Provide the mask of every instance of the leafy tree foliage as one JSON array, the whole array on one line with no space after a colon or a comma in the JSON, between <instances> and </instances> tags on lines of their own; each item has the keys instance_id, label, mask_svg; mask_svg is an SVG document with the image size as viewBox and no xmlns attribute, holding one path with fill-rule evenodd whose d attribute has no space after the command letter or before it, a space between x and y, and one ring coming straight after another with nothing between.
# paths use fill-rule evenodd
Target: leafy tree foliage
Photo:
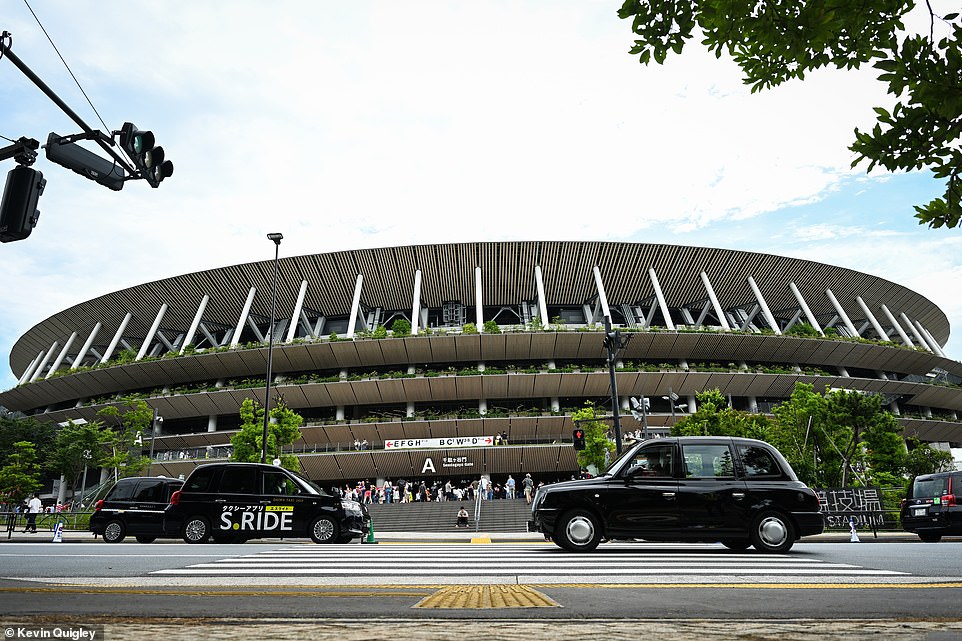
<instances>
[{"instance_id":1,"label":"leafy tree foliage","mask_svg":"<svg viewBox=\"0 0 962 641\"><path fill-rule=\"evenodd\" d=\"M37 455L34 443L27 441L19 441L14 443L12 449L7 458L7 464L0 469L0 502L13 506L19 505L32 493L40 488L40 466L37 461Z\"/></svg>"},{"instance_id":2,"label":"leafy tree foliage","mask_svg":"<svg viewBox=\"0 0 962 641\"><path fill-rule=\"evenodd\" d=\"M766 416L739 411L729 407L726 397L717 388L696 394L697 410L681 419L672 427L671 436L688 436L703 435L744 437L765 440L769 429L769 422Z\"/></svg>"},{"instance_id":3,"label":"leafy tree foliage","mask_svg":"<svg viewBox=\"0 0 962 641\"><path fill-rule=\"evenodd\" d=\"M753 92L775 86L791 79L804 79L807 72L829 66L847 70L870 63L881 73L877 76L897 102L890 109L876 108L877 122L869 132L855 131L855 142L849 147L856 155L853 166L866 159L869 171L877 165L891 171L930 168L937 178L946 180L945 195L915 209L920 223L934 228L958 226L962 215L962 151L959 144L962 133L962 23L957 12L937 15L927 0L931 26L928 34L904 34L903 16L916 5L915 0L874 0L865 3L846 0L626 0L617 15L632 20L632 29L637 38L630 51L643 63L663 63L670 53L681 54L687 41L698 32L702 43L718 57L727 52L740 67ZM936 39L936 26L950 34Z\"/></svg>"},{"instance_id":4,"label":"leafy tree foliage","mask_svg":"<svg viewBox=\"0 0 962 641\"><path fill-rule=\"evenodd\" d=\"M906 441L908 451L905 457L905 471L910 477L944 471L953 470L954 462L951 452L941 450L921 442L917 437L909 437Z\"/></svg>"},{"instance_id":5,"label":"leafy tree foliage","mask_svg":"<svg viewBox=\"0 0 962 641\"><path fill-rule=\"evenodd\" d=\"M573 421L581 421L574 424L585 432L585 449L577 453L578 463L581 468L592 468L599 472L606 469L610 461L611 453L615 451L617 445L608 438L608 425L600 420L592 420L604 415L602 411L598 410L590 403L586 403L584 407L571 413Z\"/></svg>"},{"instance_id":6,"label":"leafy tree foliage","mask_svg":"<svg viewBox=\"0 0 962 641\"><path fill-rule=\"evenodd\" d=\"M71 490L71 496L74 496L85 467L93 469L103 466L110 457L111 447L115 442L116 434L99 422L79 424L71 422L61 428L57 434L47 460L47 464L51 470L63 475Z\"/></svg>"},{"instance_id":7,"label":"leafy tree foliage","mask_svg":"<svg viewBox=\"0 0 962 641\"><path fill-rule=\"evenodd\" d=\"M282 453L282 448L291 444L300 437L300 428L303 423L303 418L284 404L279 397L271 409L268 427L268 437L266 453L266 459L269 463L275 458L279 458L283 467L298 472L300 468L296 455ZM263 448L263 432L264 410L254 399L246 398L240 408L240 429L231 439L233 449L230 460L244 462L260 462Z\"/></svg>"},{"instance_id":8,"label":"leafy tree foliage","mask_svg":"<svg viewBox=\"0 0 962 641\"><path fill-rule=\"evenodd\" d=\"M391 328L393 337L401 337L410 336L412 329L412 325L407 319L397 319L392 324Z\"/></svg>"},{"instance_id":9,"label":"leafy tree foliage","mask_svg":"<svg viewBox=\"0 0 962 641\"><path fill-rule=\"evenodd\" d=\"M150 462L149 457L143 455L143 439L151 434L154 411L144 400L136 399L121 407L109 406L100 410L97 414L115 425L107 433L105 444L111 452L102 462L105 467L113 468L117 478L137 476L145 472Z\"/></svg>"},{"instance_id":10,"label":"leafy tree foliage","mask_svg":"<svg viewBox=\"0 0 962 641\"><path fill-rule=\"evenodd\" d=\"M49 451L55 436L55 425L48 423L42 423L31 417L19 417L8 415L0 417L0 466L7 464L10 455L14 453L14 444L23 441L28 441L34 444L36 450L41 457Z\"/></svg>"}]
</instances>

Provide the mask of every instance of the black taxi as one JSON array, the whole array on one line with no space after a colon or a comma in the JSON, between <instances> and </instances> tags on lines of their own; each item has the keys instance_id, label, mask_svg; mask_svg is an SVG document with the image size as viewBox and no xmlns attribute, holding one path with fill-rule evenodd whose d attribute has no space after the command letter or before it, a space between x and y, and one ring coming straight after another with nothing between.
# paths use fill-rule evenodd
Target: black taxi
<instances>
[{"instance_id":1,"label":"black taxi","mask_svg":"<svg viewBox=\"0 0 962 641\"><path fill-rule=\"evenodd\" d=\"M542 532L562 548L572 551L591 551L604 539L643 539L649 541L688 541L719 542L732 549L743 550L752 545L759 552L781 553L789 550L800 536L820 534L824 527L816 493L799 480L783 456L772 445L752 439L725 437L677 437L645 440L630 448L599 477L559 483L540 487L533 501L529 530Z\"/></svg>"},{"instance_id":2,"label":"black taxi","mask_svg":"<svg viewBox=\"0 0 962 641\"><path fill-rule=\"evenodd\" d=\"M103 499L97 501L89 520L89 529L96 535L101 535L106 543L119 543L129 535L135 536L139 543L150 543L159 538L165 537L164 516L172 494L182 486L183 482L178 479L160 476L158 477L128 477L119 479Z\"/></svg>"},{"instance_id":3,"label":"black taxi","mask_svg":"<svg viewBox=\"0 0 962 641\"><path fill-rule=\"evenodd\" d=\"M292 538L309 537L317 543L346 543L367 533L370 518L365 508L356 501L345 500L331 495L303 476L278 466L252 463L216 463L198 466L187 478L181 490L173 494L165 518L165 529L169 535L179 535L188 543L201 543L211 539L219 543L243 542L255 538Z\"/></svg>"}]
</instances>

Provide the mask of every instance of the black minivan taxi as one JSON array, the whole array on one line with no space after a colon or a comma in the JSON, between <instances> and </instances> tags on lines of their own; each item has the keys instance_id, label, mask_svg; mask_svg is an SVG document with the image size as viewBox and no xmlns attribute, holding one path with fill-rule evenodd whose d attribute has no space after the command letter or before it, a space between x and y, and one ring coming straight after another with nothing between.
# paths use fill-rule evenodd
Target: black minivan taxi
<instances>
[{"instance_id":1,"label":"black minivan taxi","mask_svg":"<svg viewBox=\"0 0 962 641\"><path fill-rule=\"evenodd\" d=\"M599 477L541 486L534 497L529 530L542 532L559 546L570 551L591 551L603 540L640 539L651 541L687 541L720 542L730 549L743 550L753 545L758 552L781 553L789 550L800 536L822 534L824 525L816 493L799 480L783 456L770 444L753 439L726 437L676 437L645 440L630 448Z\"/></svg>"},{"instance_id":2,"label":"black minivan taxi","mask_svg":"<svg viewBox=\"0 0 962 641\"><path fill-rule=\"evenodd\" d=\"M962 471L929 474L915 477L909 486L906 497L902 502L900 515L904 530L916 533L923 542L938 542L945 535L962 535Z\"/></svg>"},{"instance_id":3,"label":"black minivan taxi","mask_svg":"<svg viewBox=\"0 0 962 641\"><path fill-rule=\"evenodd\" d=\"M241 542L257 538L288 538L309 537L317 543L346 543L367 533L370 518L365 508L356 501L343 500L328 493L301 475L278 466L253 463L213 463L199 466L188 476L182 489L172 495L165 517L167 535L180 536L188 543L201 543L211 539L219 543Z\"/></svg>"},{"instance_id":4,"label":"black minivan taxi","mask_svg":"<svg viewBox=\"0 0 962 641\"><path fill-rule=\"evenodd\" d=\"M157 538L166 537L164 522L164 515L173 493L184 484L180 479L162 477L129 477L118 480L105 497L96 503L89 522L89 529L96 535L102 535L104 542L117 543L123 541L127 535L133 535L139 543L151 543Z\"/></svg>"}]
</instances>

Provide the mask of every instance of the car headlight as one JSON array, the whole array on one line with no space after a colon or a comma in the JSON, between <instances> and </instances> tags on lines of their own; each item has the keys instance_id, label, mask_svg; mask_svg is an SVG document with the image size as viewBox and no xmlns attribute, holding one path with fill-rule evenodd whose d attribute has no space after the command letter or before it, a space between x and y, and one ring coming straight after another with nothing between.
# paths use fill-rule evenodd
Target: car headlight
<instances>
[{"instance_id":1,"label":"car headlight","mask_svg":"<svg viewBox=\"0 0 962 641\"><path fill-rule=\"evenodd\" d=\"M351 500L343 500L342 498L341 504L346 513L355 516L361 517L363 514L361 506L358 502Z\"/></svg>"}]
</instances>

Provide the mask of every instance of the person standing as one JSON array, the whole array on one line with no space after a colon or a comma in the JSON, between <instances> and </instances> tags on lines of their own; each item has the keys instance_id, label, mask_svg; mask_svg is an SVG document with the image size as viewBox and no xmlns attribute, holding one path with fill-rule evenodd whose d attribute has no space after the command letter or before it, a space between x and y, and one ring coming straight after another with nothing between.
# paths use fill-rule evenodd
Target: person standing
<instances>
[{"instance_id":1,"label":"person standing","mask_svg":"<svg viewBox=\"0 0 962 641\"><path fill-rule=\"evenodd\" d=\"M506 499L514 499L516 495L515 494L516 486L515 481L511 475L509 475L505 486L506 488Z\"/></svg>"},{"instance_id":2,"label":"person standing","mask_svg":"<svg viewBox=\"0 0 962 641\"><path fill-rule=\"evenodd\" d=\"M24 532L37 533L36 520L37 516L42 509L42 504L38 494L35 493L28 503L27 508L28 521Z\"/></svg>"},{"instance_id":3,"label":"person standing","mask_svg":"<svg viewBox=\"0 0 962 641\"><path fill-rule=\"evenodd\" d=\"M531 504L533 496L534 483L529 472L522 482L523 490L524 494L527 504Z\"/></svg>"}]
</instances>

